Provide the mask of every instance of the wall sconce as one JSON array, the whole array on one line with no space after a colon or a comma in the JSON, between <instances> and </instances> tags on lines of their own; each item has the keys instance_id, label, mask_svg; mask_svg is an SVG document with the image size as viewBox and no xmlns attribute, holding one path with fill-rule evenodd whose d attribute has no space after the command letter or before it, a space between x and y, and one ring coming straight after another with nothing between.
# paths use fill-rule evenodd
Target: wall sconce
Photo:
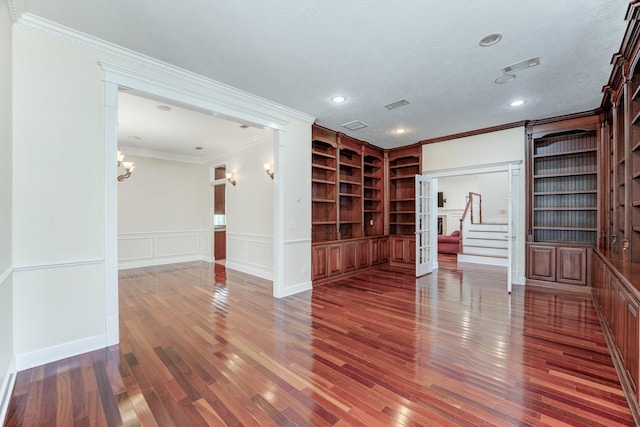
<instances>
[{"instance_id":1,"label":"wall sconce","mask_svg":"<svg viewBox=\"0 0 640 427\"><path fill-rule=\"evenodd\" d=\"M237 182L236 181L232 173L231 172L227 172L226 175L227 180L234 186L235 186Z\"/></svg>"},{"instance_id":2,"label":"wall sconce","mask_svg":"<svg viewBox=\"0 0 640 427\"><path fill-rule=\"evenodd\" d=\"M125 174L120 174L117 178L119 182L121 182L130 177L134 169L134 165L133 162L125 162L124 159L124 154L119 150L118 149L117 156L117 167L123 166L125 170Z\"/></svg>"},{"instance_id":3,"label":"wall sconce","mask_svg":"<svg viewBox=\"0 0 640 427\"><path fill-rule=\"evenodd\" d=\"M265 163L263 164L266 174L273 180L274 178L274 173L273 164Z\"/></svg>"}]
</instances>

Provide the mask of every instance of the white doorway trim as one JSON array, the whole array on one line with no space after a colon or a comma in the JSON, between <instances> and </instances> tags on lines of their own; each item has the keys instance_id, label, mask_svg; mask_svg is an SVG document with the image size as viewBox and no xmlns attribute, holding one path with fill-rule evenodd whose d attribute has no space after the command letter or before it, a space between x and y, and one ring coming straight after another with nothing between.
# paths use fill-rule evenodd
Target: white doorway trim
<instances>
[{"instance_id":1,"label":"white doorway trim","mask_svg":"<svg viewBox=\"0 0 640 427\"><path fill-rule=\"evenodd\" d=\"M498 172L506 172L509 180L509 188L513 189L509 202L509 222L512 226L510 233L511 241L516 243L509 260L509 270L512 284L521 285L525 284L523 273L520 268L521 264L521 254L524 254L524 249L525 243L523 239L524 236L519 236L520 212L520 204L519 191L521 183L520 169L523 161L519 161L506 162L436 170L426 170L421 173L433 178L440 178L491 173Z\"/></svg>"},{"instance_id":2,"label":"white doorway trim","mask_svg":"<svg viewBox=\"0 0 640 427\"><path fill-rule=\"evenodd\" d=\"M275 176L282 178L285 146L283 133L288 125L287 121L214 96L192 90L152 77L125 69L108 63L100 62L99 64L104 72L104 100L105 216L105 318L105 334L106 346L117 344L119 340L118 268L117 234L118 230L117 219L118 208L117 203L116 157L117 149L118 91L121 86L186 105L196 107L210 112L218 117L238 119L274 130L274 145L277 149L277 157L274 162ZM274 267L273 296L282 295L284 261L284 215L276 215L282 212L284 204L284 193L279 187L279 179L275 179L274 198L275 213L274 222Z\"/></svg>"}]
</instances>

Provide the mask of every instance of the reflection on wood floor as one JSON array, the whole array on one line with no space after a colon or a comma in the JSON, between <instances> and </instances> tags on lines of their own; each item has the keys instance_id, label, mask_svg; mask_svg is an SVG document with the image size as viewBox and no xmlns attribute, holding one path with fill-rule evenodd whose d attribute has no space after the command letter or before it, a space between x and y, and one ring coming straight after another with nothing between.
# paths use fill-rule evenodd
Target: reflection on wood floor
<instances>
[{"instance_id":1,"label":"reflection on wood floor","mask_svg":"<svg viewBox=\"0 0 640 427\"><path fill-rule=\"evenodd\" d=\"M121 345L97 351L19 373L5 425L157 425L161 426L240 425L400 425L404 426L489 425L634 425L588 294L555 293L544 289L516 287L510 297L506 292L506 272L498 267L456 268L455 258L448 258L434 274L417 279L408 274L381 267L283 299L272 299L270 282L229 270L218 264L196 263L122 271L120 277Z\"/></svg>"}]
</instances>

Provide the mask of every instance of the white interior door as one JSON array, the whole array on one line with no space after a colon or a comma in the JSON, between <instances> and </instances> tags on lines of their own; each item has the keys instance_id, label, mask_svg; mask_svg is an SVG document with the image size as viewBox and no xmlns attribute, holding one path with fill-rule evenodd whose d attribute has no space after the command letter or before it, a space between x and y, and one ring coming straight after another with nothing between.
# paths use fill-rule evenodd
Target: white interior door
<instances>
[{"instance_id":1,"label":"white interior door","mask_svg":"<svg viewBox=\"0 0 640 427\"><path fill-rule=\"evenodd\" d=\"M438 267L437 260L437 180L421 175L416 175L416 187L415 192L416 210L416 276L418 277L430 273Z\"/></svg>"}]
</instances>

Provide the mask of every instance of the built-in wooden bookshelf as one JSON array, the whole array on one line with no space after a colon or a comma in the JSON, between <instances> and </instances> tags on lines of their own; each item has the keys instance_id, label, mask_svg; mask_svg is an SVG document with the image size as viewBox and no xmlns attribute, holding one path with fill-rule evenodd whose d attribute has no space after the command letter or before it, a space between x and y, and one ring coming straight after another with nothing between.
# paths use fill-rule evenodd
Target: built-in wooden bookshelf
<instances>
[{"instance_id":1,"label":"built-in wooden bookshelf","mask_svg":"<svg viewBox=\"0 0 640 427\"><path fill-rule=\"evenodd\" d=\"M383 172L384 162L382 153L369 147L365 147L363 166L363 206L364 228L365 236L381 236L384 232L384 225Z\"/></svg>"},{"instance_id":2,"label":"built-in wooden bookshelf","mask_svg":"<svg viewBox=\"0 0 640 427\"><path fill-rule=\"evenodd\" d=\"M589 258L592 251L598 244L603 223L600 218L602 185L599 180L601 167L600 160L602 115L579 115L565 120L534 123L527 127L527 159L527 278L531 280L584 286L589 283L591 275Z\"/></svg>"},{"instance_id":3,"label":"built-in wooden bookshelf","mask_svg":"<svg viewBox=\"0 0 640 427\"><path fill-rule=\"evenodd\" d=\"M338 236L338 229L337 222L338 218L337 197L338 193L337 184L338 163L337 158L337 144L336 135L320 129L314 129L312 145L312 242L337 240Z\"/></svg>"},{"instance_id":4,"label":"built-in wooden bookshelf","mask_svg":"<svg viewBox=\"0 0 640 427\"><path fill-rule=\"evenodd\" d=\"M420 152L421 146L399 150L389 153L389 220L390 234L395 235L414 235L415 229L415 175L421 173Z\"/></svg>"},{"instance_id":5,"label":"built-in wooden bookshelf","mask_svg":"<svg viewBox=\"0 0 640 427\"><path fill-rule=\"evenodd\" d=\"M339 141L339 239L349 239L363 236L363 162L363 149L362 144L346 136L340 135Z\"/></svg>"},{"instance_id":6,"label":"built-in wooden bookshelf","mask_svg":"<svg viewBox=\"0 0 640 427\"><path fill-rule=\"evenodd\" d=\"M598 138L595 129L587 130L575 130L546 134L533 138L531 143L532 173L533 184L532 203L531 241L538 242L597 244L598 234Z\"/></svg>"},{"instance_id":7,"label":"built-in wooden bookshelf","mask_svg":"<svg viewBox=\"0 0 640 427\"><path fill-rule=\"evenodd\" d=\"M628 164L627 180L629 185L628 192L628 201L630 204L628 211L629 218L628 219L629 228L628 237L628 251L630 251L629 258L634 262L640 262L640 65L636 65L636 70L633 75L631 82L631 90L632 94L631 103L631 129L628 142L627 158Z\"/></svg>"},{"instance_id":8,"label":"built-in wooden bookshelf","mask_svg":"<svg viewBox=\"0 0 640 427\"><path fill-rule=\"evenodd\" d=\"M317 283L389 261L389 240L384 234L384 161L383 150L344 134L315 125L312 128L312 280Z\"/></svg>"}]
</instances>

